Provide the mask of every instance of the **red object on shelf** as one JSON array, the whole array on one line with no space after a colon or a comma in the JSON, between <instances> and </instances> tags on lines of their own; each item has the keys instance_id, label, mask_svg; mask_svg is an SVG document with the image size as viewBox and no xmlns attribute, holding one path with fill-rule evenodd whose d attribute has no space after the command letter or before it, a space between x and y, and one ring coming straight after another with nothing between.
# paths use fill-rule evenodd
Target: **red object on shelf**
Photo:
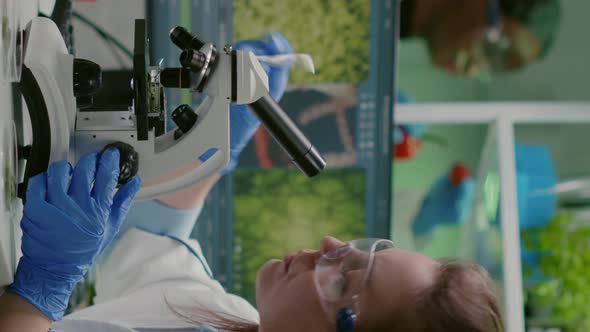
<instances>
[{"instance_id":1,"label":"red object on shelf","mask_svg":"<svg viewBox=\"0 0 590 332\"><path fill-rule=\"evenodd\" d=\"M402 142L395 144L393 151L394 159L407 160L414 158L417 154L419 150L421 145L421 141L410 135L404 130L402 130L403 138Z\"/></svg>"},{"instance_id":2,"label":"red object on shelf","mask_svg":"<svg viewBox=\"0 0 590 332\"><path fill-rule=\"evenodd\" d=\"M453 185L457 185L461 183L464 179L468 178L471 175L469 170L463 163L459 162L458 161L451 169L449 173L449 180Z\"/></svg>"},{"instance_id":3,"label":"red object on shelf","mask_svg":"<svg viewBox=\"0 0 590 332\"><path fill-rule=\"evenodd\" d=\"M255 133L254 137L255 149L257 157L260 163L260 167L263 169L268 169L274 167L273 162L269 154L269 147L270 139L269 135L264 127L260 126Z\"/></svg>"}]
</instances>

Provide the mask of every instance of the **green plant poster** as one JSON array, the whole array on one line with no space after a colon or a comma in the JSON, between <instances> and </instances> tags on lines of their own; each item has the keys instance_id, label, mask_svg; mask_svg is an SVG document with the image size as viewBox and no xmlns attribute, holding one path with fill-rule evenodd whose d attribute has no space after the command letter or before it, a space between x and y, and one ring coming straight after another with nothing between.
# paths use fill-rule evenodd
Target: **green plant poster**
<instances>
[{"instance_id":1,"label":"green plant poster","mask_svg":"<svg viewBox=\"0 0 590 332\"><path fill-rule=\"evenodd\" d=\"M258 269L270 258L282 258L290 252L308 248L317 250L321 238L327 235L334 236L342 240L349 240L364 236L364 209L365 171L358 169L325 170L320 176L310 179L297 170L282 169L258 170L239 169L234 172L234 198L233 202L234 224L234 290L253 303L255 298L255 280Z\"/></svg>"}]
</instances>

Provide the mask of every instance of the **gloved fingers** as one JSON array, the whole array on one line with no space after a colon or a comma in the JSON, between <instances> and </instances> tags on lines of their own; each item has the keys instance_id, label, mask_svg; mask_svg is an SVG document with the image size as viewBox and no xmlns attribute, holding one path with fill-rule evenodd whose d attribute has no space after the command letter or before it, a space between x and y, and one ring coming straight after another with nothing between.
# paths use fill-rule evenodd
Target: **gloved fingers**
<instances>
[{"instance_id":1,"label":"gloved fingers","mask_svg":"<svg viewBox=\"0 0 590 332\"><path fill-rule=\"evenodd\" d=\"M294 52L292 47L287 40L281 33L277 32L272 32L265 37L263 41L267 49L270 53L270 55L283 54L290 54Z\"/></svg>"},{"instance_id":2,"label":"gloved fingers","mask_svg":"<svg viewBox=\"0 0 590 332\"><path fill-rule=\"evenodd\" d=\"M42 173L30 178L27 185L26 197L27 201L26 206L41 204L41 202L45 203L47 195L47 173Z\"/></svg>"},{"instance_id":3,"label":"gloved fingers","mask_svg":"<svg viewBox=\"0 0 590 332\"><path fill-rule=\"evenodd\" d=\"M110 148L103 152L98 163L98 168L96 174L96 178L91 196L96 200L99 205L110 210L112 204L119 175L119 159L120 161L119 151L115 148Z\"/></svg>"},{"instance_id":4,"label":"gloved fingers","mask_svg":"<svg viewBox=\"0 0 590 332\"><path fill-rule=\"evenodd\" d=\"M91 209L90 198L90 192L95 178L98 159L98 153L89 153L85 155L79 160L74 168L69 191L69 196L80 206L85 209Z\"/></svg>"},{"instance_id":5,"label":"gloved fingers","mask_svg":"<svg viewBox=\"0 0 590 332\"><path fill-rule=\"evenodd\" d=\"M70 180L72 169L71 165L66 161L61 161L50 164L47 172L47 202L61 209L68 209L71 205L71 199L67 194L70 183Z\"/></svg>"},{"instance_id":6,"label":"gloved fingers","mask_svg":"<svg viewBox=\"0 0 590 332\"><path fill-rule=\"evenodd\" d=\"M257 55L272 55L293 53L293 49L281 34L276 32L270 34L262 40L246 40L238 42L233 46L236 50L249 51ZM269 82L269 95L278 102L281 98L287 86L290 68L288 67L269 66L263 63L262 65L268 76Z\"/></svg>"},{"instance_id":7,"label":"gloved fingers","mask_svg":"<svg viewBox=\"0 0 590 332\"><path fill-rule=\"evenodd\" d=\"M233 46L234 49L244 51L249 51L257 55L270 55L285 54L294 53L291 47L283 36L279 33L269 33L263 40L244 40L236 42Z\"/></svg>"},{"instance_id":8,"label":"gloved fingers","mask_svg":"<svg viewBox=\"0 0 590 332\"><path fill-rule=\"evenodd\" d=\"M43 222L55 229L63 231L62 226L67 230L70 228L70 220L73 220L75 226L87 230L91 230L93 233L100 232L101 226L97 231L97 227L93 222L89 222L85 211L67 194L73 167L66 161L59 161L51 164L48 169L47 174L47 204L40 205L28 210L36 210L43 215L39 215L31 219L39 223ZM53 218L47 218L49 214Z\"/></svg>"},{"instance_id":9,"label":"gloved fingers","mask_svg":"<svg viewBox=\"0 0 590 332\"><path fill-rule=\"evenodd\" d=\"M22 246L23 254L29 257L34 257L40 260L45 260L49 256L60 256L64 254L64 250L67 250L71 243L64 241L55 241L63 237L64 230L63 225L63 219L58 221L52 220L48 218L41 219L46 222L37 222L39 219L32 219L28 210L21 224L21 228L23 233L22 240Z\"/></svg>"},{"instance_id":10,"label":"gloved fingers","mask_svg":"<svg viewBox=\"0 0 590 332\"><path fill-rule=\"evenodd\" d=\"M115 224L111 225L118 230L120 224L125 218L128 212L132 202L135 196L141 187L141 177L135 176L119 189L115 195L113 201L111 213L111 219Z\"/></svg>"},{"instance_id":11,"label":"gloved fingers","mask_svg":"<svg viewBox=\"0 0 590 332\"><path fill-rule=\"evenodd\" d=\"M30 215L32 220L46 220L46 215L52 206L47 203L47 173L41 173L29 179L28 183L26 196L27 200L24 209L24 215ZM25 222L23 221L22 226Z\"/></svg>"},{"instance_id":12,"label":"gloved fingers","mask_svg":"<svg viewBox=\"0 0 590 332\"><path fill-rule=\"evenodd\" d=\"M23 243L30 240L36 245L44 245L55 249L54 252L59 252L63 253L60 248L63 249L76 242L62 241L55 241L62 238L66 235L70 239L78 239L76 234L82 234L85 236L91 235L96 238L96 225L93 228L83 227L90 224L85 214L76 204L72 204L66 211L56 206L43 201L37 202L38 198L34 198L32 194L30 199L25 206L21 226L23 233ZM79 233L80 229L83 233Z\"/></svg>"},{"instance_id":13,"label":"gloved fingers","mask_svg":"<svg viewBox=\"0 0 590 332\"><path fill-rule=\"evenodd\" d=\"M270 66L270 68L267 72L269 79L269 94L275 101L279 102L283 95L288 83L290 68L286 67ZM263 42L265 50L268 52L266 55L288 54L293 53L293 49L286 39L279 32L273 32L266 36Z\"/></svg>"},{"instance_id":14,"label":"gloved fingers","mask_svg":"<svg viewBox=\"0 0 590 332\"><path fill-rule=\"evenodd\" d=\"M260 123L256 116L248 110L245 105L234 105L236 107L230 110L230 118L234 116L234 120L230 122L230 148L236 151L240 151L244 149L258 128ZM236 135L235 133L240 133L240 135ZM240 106L244 109L237 108Z\"/></svg>"},{"instance_id":15,"label":"gloved fingers","mask_svg":"<svg viewBox=\"0 0 590 332\"><path fill-rule=\"evenodd\" d=\"M260 126L260 121L252 111L250 111L246 105L238 105L232 104L230 107L230 135L232 133L243 132L243 128L253 129L254 131ZM232 139L231 135L229 139Z\"/></svg>"},{"instance_id":16,"label":"gloved fingers","mask_svg":"<svg viewBox=\"0 0 590 332\"><path fill-rule=\"evenodd\" d=\"M279 102L281 99L287 87L289 78L289 68L283 67L271 67L268 73L269 81L269 94L275 101Z\"/></svg>"},{"instance_id":17,"label":"gloved fingers","mask_svg":"<svg viewBox=\"0 0 590 332\"><path fill-rule=\"evenodd\" d=\"M234 50L247 51L254 53L256 55L272 55L269 50L267 50L265 41L260 40L241 40L243 41L239 41L233 45Z\"/></svg>"}]
</instances>

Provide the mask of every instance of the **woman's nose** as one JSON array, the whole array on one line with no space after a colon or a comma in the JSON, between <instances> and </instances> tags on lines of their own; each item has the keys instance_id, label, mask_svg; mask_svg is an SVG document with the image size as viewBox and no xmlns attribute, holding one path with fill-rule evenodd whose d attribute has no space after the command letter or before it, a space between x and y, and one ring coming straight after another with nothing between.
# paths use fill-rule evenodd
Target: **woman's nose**
<instances>
[{"instance_id":1,"label":"woman's nose","mask_svg":"<svg viewBox=\"0 0 590 332\"><path fill-rule=\"evenodd\" d=\"M345 245L345 243L335 238L330 236L325 236L327 237L322 238L320 242L320 251L322 255L332 250L334 250L341 247Z\"/></svg>"}]
</instances>

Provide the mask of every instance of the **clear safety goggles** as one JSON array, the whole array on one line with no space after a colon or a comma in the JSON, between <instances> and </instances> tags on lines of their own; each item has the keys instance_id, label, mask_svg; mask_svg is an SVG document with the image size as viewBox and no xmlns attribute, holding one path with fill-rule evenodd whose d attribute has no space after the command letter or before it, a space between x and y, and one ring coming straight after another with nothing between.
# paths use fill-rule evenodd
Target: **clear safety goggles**
<instances>
[{"instance_id":1,"label":"clear safety goggles","mask_svg":"<svg viewBox=\"0 0 590 332\"><path fill-rule=\"evenodd\" d=\"M387 249L394 248L393 241L382 239L361 239L348 242L343 246L330 251L321 256L316 264L314 277L315 285L323 307L329 318L333 321L335 320L339 310L346 308L352 311L357 320L360 314L359 296L368 283L374 266L375 258L375 253Z\"/></svg>"}]
</instances>

